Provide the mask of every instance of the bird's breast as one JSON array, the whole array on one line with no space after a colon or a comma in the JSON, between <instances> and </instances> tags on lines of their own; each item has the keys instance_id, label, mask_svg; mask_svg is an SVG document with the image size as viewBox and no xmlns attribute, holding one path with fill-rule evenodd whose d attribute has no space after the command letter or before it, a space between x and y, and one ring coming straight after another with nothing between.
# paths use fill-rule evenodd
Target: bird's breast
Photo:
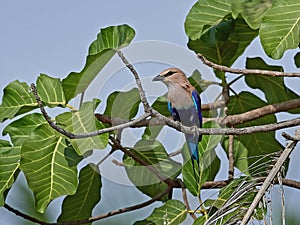
<instances>
[{"instance_id":1,"label":"bird's breast","mask_svg":"<svg viewBox=\"0 0 300 225\"><path fill-rule=\"evenodd\" d=\"M176 108L177 109L187 109L194 105L191 97L184 89L180 88L173 87L169 87L168 96L168 100L171 102L172 106Z\"/></svg>"}]
</instances>

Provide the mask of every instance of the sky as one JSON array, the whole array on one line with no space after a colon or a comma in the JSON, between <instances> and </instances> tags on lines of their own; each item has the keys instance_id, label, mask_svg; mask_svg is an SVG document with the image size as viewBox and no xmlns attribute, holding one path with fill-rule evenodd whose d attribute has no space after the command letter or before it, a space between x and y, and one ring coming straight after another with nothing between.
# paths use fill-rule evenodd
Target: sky
<instances>
[{"instance_id":1,"label":"sky","mask_svg":"<svg viewBox=\"0 0 300 225\"><path fill-rule=\"evenodd\" d=\"M176 1L166 0L140 1L136 0L124 1L113 0L109 1L90 0L82 1L77 0L51 1L29 0L12 0L10 1L2 1L0 9L0 25L1 29L0 42L0 86L1 90L11 81L18 80L30 83L35 82L38 75L44 73L54 77L63 78L73 71L79 71L83 68L89 44L95 39L100 29L112 25L129 24L136 32L134 43L124 51L130 62L134 63L141 75L146 92L150 100L154 100L156 96L165 92L163 85L159 85L156 89L151 86L151 78L167 66L175 65L183 69L189 74L198 68L206 79L213 79L211 70L198 61L193 53L186 47L187 39L184 30L184 20L195 0ZM101 73L104 75L94 81L86 97L91 99L95 94L105 99L112 90L126 90L134 86L132 77L128 74L120 79L121 74L126 73L123 65L114 61ZM115 197L109 190L113 189L119 191L118 186L113 183L114 179L109 170L107 174L107 189L103 189L101 201L106 207L97 207L97 214L102 213L122 207L144 201L146 197L127 185L122 186L122 191L129 193L125 195L119 193L117 202L112 202L110 198ZM8 198L10 203L25 212L31 212L24 202L31 201L22 194ZM28 224L24 220L17 218L12 214L0 208L0 218L7 218L6 224ZM128 214L127 221L122 221L124 225L138 217L144 218L154 207L148 207L144 210L140 210L135 214ZM248 57L263 53L256 40L252 48L247 51ZM210 88L203 97L205 103L213 100L217 92ZM57 214L51 214L59 205L60 199L50 205L46 217L50 217ZM21 175L15 188L21 191L27 188ZM285 59L295 53L289 51L281 61L286 63L288 70L296 69ZM105 222L110 225L117 221L120 223L120 216ZM287 83L292 87L298 87L299 83L288 80ZM241 57L235 65L241 67L245 58ZM126 135L133 138L137 136L134 132ZM103 109L106 105L102 105L99 110ZM2 90L0 94L1 100L3 95ZM300 199L299 192L296 199ZM226 164L222 166L226 169Z\"/></svg>"}]
</instances>

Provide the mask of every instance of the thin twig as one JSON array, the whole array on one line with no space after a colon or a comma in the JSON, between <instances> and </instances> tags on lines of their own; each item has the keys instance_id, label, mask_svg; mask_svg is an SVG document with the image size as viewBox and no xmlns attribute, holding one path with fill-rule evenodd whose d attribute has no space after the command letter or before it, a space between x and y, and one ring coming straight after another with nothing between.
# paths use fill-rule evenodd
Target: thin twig
<instances>
[{"instance_id":1,"label":"thin twig","mask_svg":"<svg viewBox=\"0 0 300 225\"><path fill-rule=\"evenodd\" d=\"M228 150L228 158L229 162L228 177L229 180L232 180L234 176L234 157L233 153L234 141L234 135L229 135Z\"/></svg>"},{"instance_id":2,"label":"thin twig","mask_svg":"<svg viewBox=\"0 0 300 225\"><path fill-rule=\"evenodd\" d=\"M240 69L230 68L226 66L216 64L206 59L202 54L198 53L197 55L200 60L205 64L210 67L220 71L232 73L237 74L242 74L247 75L251 74L262 75L272 76L285 77L300 77L300 73L292 73L276 71L263 70L255 69Z\"/></svg>"},{"instance_id":3,"label":"thin twig","mask_svg":"<svg viewBox=\"0 0 300 225\"><path fill-rule=\"evenodd\" d=\"M134 77L139 91L141 101L144 107L145 112L150 112L151 110L151 108L147 100L144 89L143 89L141 81L137 72L133 66L129 62L124 55L119 49L118 52L117 50L118 55L129 70L130 70Z\"/></svg>"},{"instance_id":4,"label":"thin twig","mask_svg":"<svg viewBox=\"0 0 300 225\"><path fill-rule=\"evenodd\" d=\"M195 220L197 219L197 218L194 213L195 212L191 211L187 197L186 190L186 188L184 184L181 179L178 179L178 181L182 190L182 195L184 203L190 216Z\"/></svg>"},{"instance_id":5,"label":"thin twig","mask_svg":"<svg viewBox=\"0 0 300 225\"><path fill-rule=\"evenodd\" d=\"M149 114L151 113L145 113L141 115L141 116L134 120L129 121L125 123L110 127L94 131L95 132L91 132L80 134L76 134L69 132L62 128L58 126L52 121L50 117L47 113L41 100L38 94L36 89L35 84L32 83L31 86L32 91L35 97L41 111L44 117L50 126L57 131L62 134L71 139L78 139L91 137L117 130L123 129L131 126L139 122L144 120L151 115Z\"/></svg>"},{"instance_id":6,"label":"thin twig","mask_svg":"<svg viewBox=\"0 0 300 225\"><path fill-rule=\"evenodd\" d=\"M34 217L28 215L19 211L20 210L15 209L9 205L5 203L3 207L7 209L9 211L15 214L16 215L21 217L29 221L42 225L53 225L50 223L48 223L40 220Z\"/></svg>"}]
</instances>

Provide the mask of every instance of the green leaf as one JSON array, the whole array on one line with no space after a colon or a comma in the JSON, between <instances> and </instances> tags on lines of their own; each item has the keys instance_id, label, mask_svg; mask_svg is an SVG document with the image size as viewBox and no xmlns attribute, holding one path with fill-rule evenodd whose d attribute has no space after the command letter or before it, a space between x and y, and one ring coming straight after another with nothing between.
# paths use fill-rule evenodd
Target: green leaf
<instances>
[{"instance_id":1,"label":"green leaf","mask_svg":"<svg viewBox=\"0 0 300 225\"><path fill-rule=\"evenodd\" d=\"M294 57L294 61L297 68L300 68L300 52L298 52Z\"/></svg>"},{"instance_id":2,"label":"green leaf","mask_svg":"<svg viewBox=\"0 0 300 225\"><path fill-rule=\"evenodd\" d=\"M247 161L248 159L248 165L250 165L256 161L258 156L261 158L265 155L279 150L283 148L281 144L275 139L275 131L271 131L269 132L249 134L249 135L236 136L235 139L242 143L247 150L248 154ZM265 106L267 104L256 96L249 92L242 92L235 96L231 96L229 101L228 108L228 115L240 114L241 113ZM268 115L261 118L256 119L252 121L235 126L237 127L256 126L265 124L276 123L276 119L275 115ZM269 158L261 159L261 162L267 162ZM262 166L261 170L266 170Z\"/></svg>"},{"instance_id":3,"label":"green leaf","mask_svg":"<svg viewBox=\"0 0 300 225\"><path fill-rule=\"evenodd\" d=\"M286 101L293 99L300 98L297 94L290 89L285 86L284 79L283 77L266 76L256 75L245 75L245 80L248 85L253 88L257 88L264 92L266 98L268 103L271 104L278 103ZM265 63L263 59L258 57L254 58L247 58L246 68L251 69L258 69L274 71L283 71L283 68L280 66L271 66ZM300 113L300 109L296 110L291 110L288 112Z\"/></svg>"},{"instance_id":4,"label":"green leaf","mask_svg":"<svg viewBox=\"0 0 300 225\"><path fill-rule=\"evenodd\" d=\"M87 133L102 129L104 128L104 125L95 118L94 112L100 101L99 99L95 99L92 101L83 103L79 111L75 112L69 112L61 114L56 117L57 124L63 127L68 131L77 134ZM102 149L106 147L108 143L108 133L103 134L87 138L75 139L71 139L69 140L79 155L83 154L87 151L93 149Z\"/></svg>"},{"instance_id":5,"label":"green leaf","mask_svg":"<svg viewBox=\"0 0 300 225\"><path fill-rule=\"evenodd\" d=\"M37 128L39 126L43 124L47 124L47 122L44 118L42 114L37 113L34 113L26 115L19 119L14 121L7 126L3 131L3 135L9 134L9 135L14 146L22 146L24 141L26 141L30 136L33 130Z\"/></svg>"},{"instance_id":6,"label":"green leaf","mask_svg":"<svg viewBox=\"0 0 300 225\"><path fill-rule=\"evenodd\" d=\"M141 101L140 98L137 88L134 88L129 91L125 92L120 92L118 91L111 93L107 99L107 105L104 114L113 118L119 118L128 120L131 119L137 114L139 105Z\"/></svg>"},{"instance_id":7,"label":"green leaf","mask_svg":"<svg viewBox=\"0 0 300 225\"><path fill-rule=\"evenodd\" d=\"M199 156L200 160L199 161L199 169L196 161L194 162L195 166L195 170L194 172L191 160L189 160L184 164L182 172L184 183L188 190L195 196L200 196L200 190L202 186L209 178L213 179L218 171L220 166L220 160L215 160L216 155L214 149L219 144L222 139L222 135L202 135L202 141L198 144ZM207 122L203 124L203 128L219 128L219 125L214 122ZM183 147L184 158L190 159L190 155L186 143Z\"/></svg>"},{"instance_id":8,"label":"green leaf","mask_svg":"<svg viewBox=\"0 0 300 225\"><path fill-rule=\"evenodd\" d=\"M234 166L240 170L243 174L249 175L248 166L249 168L248 162L248 158L247 160L248 154L248 149L244 146L242 142L236 138L234 138L233 147L233 152ZM224 149L227 153L228 155L229 140L226 136L222 144L222 145Z\"/></svg>"},{"instance_id":9,"label":"green leaf","mask_svg":"<svg viewBox=\"0 0 300 225\"><path fill-rule=\"evenodd\" d=\"M291 49L298 47L299 43L299 39L300 13L300 2L293 0L287 0L285 1L275 1L273 6L264 16L260 29L260 37L262 45L267 55L275 59L280 59L283 55L286 50Z\"/></svg>"},{"instance_id":10,"label":"green leaf","mask_svg":"<svg viewBox=\"0 0 300 225\"><path fill-rule=\"evenodd\" d=\"M217 63L221 65L231 66L235 61L244 51L252 41L256 37L258 33L256 30L252 30L245 22L242 18L237 18L234 22L234 26L229 35L227 33L228 31L225 32L228 37L227 39L221 41L216 39L211 45L212 40L207 38L202 38L195 40L189 40L188 45L189 48L197 53L201 53L203 55L209 60L213 62ZM214 28L214 32L216 30L221 33L222 29ZM227 19L227 23L232 23L230 19ZM214 26L219 27L219 23ZM214 36L211 34L212 38Z\"/></svg>"},{"instance_id":11,"label":"green leaf","mask_svg":"<svg viewBox=\"0 0 300 225\"><path fill-rule=\"evenodd\" d=\"M154 209L153 213L143 222L148 222L147 224L151 224L162 225L166 224L171 225L178 225L182 223L186 218L187 214L187 211L185 205L181 202L177 200L169 200L162 206ZM140 222L134 224L144 224L146 223L141 223L144 221L138 221Z\"/></svg>"},{"instance_id":12,"label":"green leaf","mask_svg":"<svg viewBox=\"0 0 300 225\"><path fill-rule=\"evenodd\" d=\"M163 94L165 95L158 97L154 103L152 104L152 108L156 110L161 113L161 114L165 116L170 117L171 115L168 109L168 103L167 94Z\"/></svg>"},{"instance_id":13,"label":"green leaf","mask_svg":"<svg viewBox=\"0 0 300 225\"><path fill-rule=\"evenodd\" d=\"M195 88L198 92L199 93L201 93L206 90L209 85L216 84L215 82L207 80L202 79L202 76L199 70L195 70L192 74L188 79L190 82Z\"/></svg>"},{"instance_id":14,"label":"green leaf","mask_svg":"<svg viewBox=\"0 0 300 225\"><path fill-rule=\"evenodd\" d=\"M37 108L38 105L35 98L33 94L30 90L30 88L25 82L21 82L17 80L16 80L7 85L4 89L4 95L3 93L2 103L0 106L0 122L2 122L7 119L11 119L17 116L18 115L25 113L34 109Z\"/></svg>"},{"instance_id":15,"label":"green leaf","mask_svg":"<svg viewBox=\"0 0 300 225\"><path fill-rule=\"evenodd\" d=\"M74 72L70 73L62 82L63 88L67 102L79 94L85 91L90 84L93 80L114 55L116 51L126 46L131 42L135 35L135 31L131 27L127 25L121 25L119 26L113 26L102 29L98 35L96 40L90 45L88 54L85 65L82 71L78 73Z\"/></svg>"},{"instance_id":16,"label":"green leaf","mask_svg":"<svg viewBox=\"0 0 300 225\"><path fill-rule=\"evenodd\" d=\"M21 151L21 164L20 166L26 177L29 186L34 193L37 211L41 213L44 213L50 201L63 195L70 195L76 193L77 183L77 171L76 166L70 167L64 155L64 151L67 146L66 143L66 139L59 135L47 124L40 126L33 131L31 135L23 144Z\"/></svg>"},{"instance_id":17,"label":"green leaf","mask_svg":"<svg viewBox=\"0 0 300 225\"><path fill-rule=\"evenodd\" d=\"M68 196L64 199L62 206L62 212L58 219L58 222L62 222L73 221L79 220L86 219L92 216L92 211L95 206L100 200L100 191L102 186L100 173L96 165L91 164L84 167L80 172L78 189L74 195Z\"/></svg>"},{"instance_id":18,"label":"green leaf","mask_svg":"<svg viewBox=\"0 0 300 225\"><path fill-rule=\"evenodd\" d=\"M65 96L64 94L62 85L60 79L56 78L53 78L45 74L40 74L40 75L37 79L36 85L37 89L37 91L41 99L44 103L45 104L50 107L61 106L65 106L66 102Z\"/></svg>"},{"instance_id":19,"label":"green leaf","mask_svg":"<svg viewBox=\"0 0 300 225\"><path fill-rule=\"evenodd\" d=\"M89 50L89 55L95 55L101 52L106 49L111 49L118 50L125 47L131 42L135 35L135 31L129 26L125 24L123 25L116 26L112 26L105 28L101 29L100 33L97 35L97 39L90 45Z\"/></svg>"},{"instance_id":20,"label":"green leaf","mask_svg":"<svg viewBox=\"0 0 300 225\"><path fill-rule=\"evenodd\" d=\"M231 8L231 4L232 0L226 0L222 1L218 0L199 0L194 4L186 18L185 25L185 29L186 33L191 40L195 40L200 38L209 28L214 26L220 22L226 15L230 14Z\"/></svg>"},{"instance_id":21,"label":"green leaf","mask_svg":"<svg viewBox=\"0 0 300 225\"><path fill-rule=\"evenodd\" d=\"M132 153L144 161L148 164L151 165L159 171L159 173L165 177L173 179L179 175L181 171L181 165L170 158L164 148L162 144L157 141L149 140L143 140L143 139L135 144L134 148L130 150ZM153 197L167 188L167 184L161 182L157 176L146 167L141 165L134 160L130 157L125 154L123 160L126 170L127 174L132 183L141 191L151 197ZM164 201L168 199L167 195L160 200Z\"/></svg>"},{"instance_id":22,"label":"green leaf","mask_svg":"<svg viewBox=\"0 0 300 225\"><path fill-rule=\"evenodd\" d=\"M4 140L0 140L0 206L4 205L6 192L12 185L14 182L14 176L18 170L19 166L20 154L20 147L11 146L9 142Z\"/></svg>"},{"instance_id":23,"label":"green leaf","mask_svg":"<svg viewBox=\"0 0 300 225\"><path fill-rule=\"evenodd\" d=\"M249 27L253 29L257 29L259 28L262 21L263 17L267 11L272 5L272 0L253 0L249 1L245 0L236 0L232 2L232 14L235 19L237 18L240 13L242 16L249 26Z\"/></svg>"}]
</instances>

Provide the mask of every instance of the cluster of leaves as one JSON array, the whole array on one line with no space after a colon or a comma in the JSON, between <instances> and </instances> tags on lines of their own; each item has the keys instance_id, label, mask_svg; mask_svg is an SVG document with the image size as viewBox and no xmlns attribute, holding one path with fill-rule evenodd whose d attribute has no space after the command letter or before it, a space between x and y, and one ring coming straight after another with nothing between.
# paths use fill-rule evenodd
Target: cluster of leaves
<instances>
[{"instance_id":1,"label":"cluster of leaves","mask_svg":"<svg viewBox=\"0 0 300 225\"><path fill-rule=\"evenodd\" d=\"M9 135L10 141L0 140L0 205L5 204L5 199L20 170L24 173L29 187L34 193L37 211L43 213L53 199L66 195L58 221L66 221L84 219L91 216L93 207L100 201L101 174L96 165L87 165L78 172L78 163L82 161L84 154L92 149L102 149L107 148L111 132L92 137L74 140L66 137L51 128L41 113L33 111L38 105L29 85L19 81L13 81L5 88L2 103L0 107L0 122L12 120L3 131L3 135ZM185 27L189 39L188 47L212 61L227 66L231 66L258 34L266 54L275 59L281 58L285 50L297 47L299 43L299 24L300 4L295 0L281 1L261 0L245 1L227 0L223 1L211 0L203 1L199 0L192 8L186 18ZM42 74L36 80L37 91L44 105L50 108L59 107L64 111L72 109L51 119L70 133L85 133L101 129L110 125L101 123L95 118L94 113L100 102L99 98L83 103L77 111L70 107L69 102L87 89L89 85L116 52L131 43L136 32L126 24L102 29L94 42L90 45L84 68L78 73L72 72L62 80ZM131 153L156 169L163 176L174 179L182 174L184 184L192 195L199 196L202 185L207 181L213 181L220 168L220 161L215 155L215 147L221 143L225 151L228 151L228 139L219 135L211 136L204 136L199 146L200 156L200 173L195 175L191 162L186 162L184 166L170 158L163 144L156 140L163 127L146 127L141 139L130 149ZM249 75L244 79L249 88L260 89L264 94L265 100L245 90L229 97L227 114L232 115L242 113L266 105L285 101L300 97L286 86L282 78ZM282 148L281 144L275 139L275 132L246 135L234 138L234 155L235 167L247 175L253 175L248 166L255 161L255 156L264 155ZM139 190L152 198L165 190L168 186L147 168L142 166L130 156L124 154L123 161L128 177ZM140 102L139 94L136 88L126 92L114 92L108 98L104 114L114 118L131 119L136 116ZM178 224L185 220L187 211L183 202L164 196L161 200L166 203L155 209L150 216L143 221L136 222L136 224ZM240 179L221 191L216 201L209 200L204 203L205 207L221 209L234 192L232 187L240 187L245 180ZM246 68L283 71L283 67L267 65L261 58L247 58ZM270 115L238 126L239 127L259 125L277 122L275 115ZM164 115L169 116L165 96L161 96L151 106ZM198 83L202 81L200 73L196 71L189 79L201 93L206 86ZM229 86L224 73L215 71L223 86ZM205 116L222 116L223 111L215 111ZM215 122L206 122L203 127L219 127ZM196 219L195 224L202 224L208 215ZM188 158L187 146L183 144L183 157ZM295 63L299 66L299 53L295 57ZM253 196L249 195L246 202L250 202ZM245 199L234 204L242 203L245 207ZM294 110L289 113L300 113L300 110Z\"/></svg>"}]
</instances>

